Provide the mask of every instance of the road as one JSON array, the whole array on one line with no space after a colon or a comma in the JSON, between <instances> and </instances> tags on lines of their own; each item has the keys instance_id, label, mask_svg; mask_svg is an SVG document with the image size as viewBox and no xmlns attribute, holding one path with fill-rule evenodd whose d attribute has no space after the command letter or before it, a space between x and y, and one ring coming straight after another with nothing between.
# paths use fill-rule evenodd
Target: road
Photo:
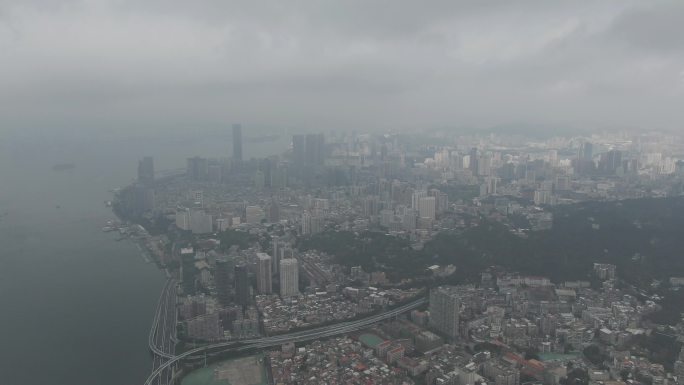
<instances>
[{"instance_id":1,"label":"road","mask_svg":"<svg viewBox=\"0 0 684 385\"><path fill-rule=\"evenodd\" d=\"M155 315L148 338L148 344L149 348L154 355L153 364L153 372L164 365L167 361L175 356L176 332L177 319L176 302L176 296L177 282L174 278L169 278L166 283L159 298ZM171 378L173 367L172 365L162 369L155 383L159 385L168 384Z\"/></svg>"},{"instance_id":2,"label":"road","mask_svg":"<svg viewBox=\"0 0 684 385\"><path fill-rule=\"evenodd\" d=\"M208 353L214 353L232 351L241 351L258 348L264 348L276 346L291 342L300 342L330 337L337 335L358 331L366 328L373 324L389 319L393 318L401 314L419 307L427 303L427 298L424 297L381 314L376 315L358 320L345 322L313 329L276 336L246 340L242 340L238 342L226 342L209 345L193 349L172 357L157 367L147 379L144 385L151 385L159 382L168 368L172 368L177 363L184 359Z\"/></svg>"}]
</instances>

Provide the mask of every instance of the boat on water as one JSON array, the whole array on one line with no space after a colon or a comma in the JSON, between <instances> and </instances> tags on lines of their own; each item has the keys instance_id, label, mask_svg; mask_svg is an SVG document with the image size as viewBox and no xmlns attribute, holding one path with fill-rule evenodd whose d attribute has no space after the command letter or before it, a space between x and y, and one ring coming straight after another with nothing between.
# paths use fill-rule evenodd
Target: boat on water
<instances>
[{"instance_id":1,"label":"boat on water","mask_svg":"<svg viewBox=\"0 0 684 385\"><path fill-rule=\"evenodd\" d=\"M110 226L106 226L102 228L103 233L104 232L109 232L114 231L117 229L115 228Z\"/></svg>"}]
</instances>

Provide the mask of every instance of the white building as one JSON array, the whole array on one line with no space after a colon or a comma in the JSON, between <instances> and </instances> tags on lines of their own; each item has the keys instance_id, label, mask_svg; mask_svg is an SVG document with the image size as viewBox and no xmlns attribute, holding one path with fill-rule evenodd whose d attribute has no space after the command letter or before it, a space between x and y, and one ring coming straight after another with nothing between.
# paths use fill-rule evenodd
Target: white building
<instances>
[{"instance_id":1,"label":"white building","mask_svg":"<svg viewBox=\"0 0 684 385\"><path fill-rule=\"evenodd\" d=\"M272 291L272 279L271 258L268 254L264 253L257 253L257 290L259 294L270 294Z\"/></svg>"},{"instance_id":2,"label":"white building","mask_svg":"<svg viewBox=\"0 0 684 385\"><path fill-rule=\"evenodd\" d=\"M301 234L304 235L310 235L311 233L311 215L308 211L304 211L302 214L301 221Z\"/></svg>"},{"instance_id":3,"label":"white building","mask_svg":"<svg viewBox=\"0 0 684 385\"><path fill-rule=\"evenodd\" d=\"M280 273L280 294L282 298L296 296L298 293L299 281L298 283L299 269L298 259L292 258L281 259L279 267Z\"/></svg>"},{"instance_id":4,"label":"white building","mask_svg":"<svg viewBox=\"0 0 684 385\"><path fill-rule=\"evenodd\" d=\"M412 204L411 208L415 210L419 210L419 205L420 199L421 199L428 196L426 190L418 190L413 193L412 198Z\"/></svg>"},{"instance_id":5,"label":"white building","mask_svg":"<svg viewBox=\"0 0 684 385\"><path fill-rule=\"evenodd\" d=\"M184 209L180 209L176 212L175 223L178 228L182 230L190 230L190 213L188 209L182 208Z\"/></svg>"},{"instance_id":6,"label":"white building","mask_svg":"<svg viewBox=\"0 0 684 385\"><path fill-rule=\"evenodd\" d=\"M318 213L312 215L309 211L303 211L301 219L301 235L309 235L316 234L323 231L324 225L324 218Z\"/></svg>"},{"instance_id":7,"label":"white building","mask_svg":"<svg viewBox=\"0 0 684 385\"><path fill-rule=\"evenodd\" d=\"M418 202L418 206L419 216L422 218L426 218L435 219L436 206L436 202L435 197L421 197Z\"/></svg>"}]
</instances>

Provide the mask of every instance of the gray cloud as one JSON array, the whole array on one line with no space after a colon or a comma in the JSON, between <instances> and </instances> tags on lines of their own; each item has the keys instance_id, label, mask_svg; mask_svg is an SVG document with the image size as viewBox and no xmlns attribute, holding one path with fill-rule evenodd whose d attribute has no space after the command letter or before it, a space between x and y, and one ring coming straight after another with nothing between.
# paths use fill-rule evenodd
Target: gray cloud
<instances>
[{"instance_id":1,"label":"gray cloud","mask_svg":"<svg viewBox=\"0 0 684 385\"><path fill-rule=\"evenodd\" d=\"M665 7L659 7L657 3L647 3L640 7L636 7L625 12L616 18L611 28L612 36L629 44L636 49L661 50L681 54L684 49L684 36L682 24L684 20L684 2L675 2Z\"/></svg>"},{"instance_id":2,"label":"gray cloud","mask_svg":"<svg viewBox=\"0 0 684 385\"><path fill-rule=\"evenodd\" d=\"M679 1L580 1L570 2L450 1L418 2L405 0L256 2L252 1L106 0L14 1L0 0L0 131L33 127L69 127L92 131L125 123L121 130L229 123L236 120L257 125L321 128L398 129L473 125L488 126L514 121L596 127L611 125L681 129L684 116L684 39L684 8Z\"/></svg>"}]
</instances>

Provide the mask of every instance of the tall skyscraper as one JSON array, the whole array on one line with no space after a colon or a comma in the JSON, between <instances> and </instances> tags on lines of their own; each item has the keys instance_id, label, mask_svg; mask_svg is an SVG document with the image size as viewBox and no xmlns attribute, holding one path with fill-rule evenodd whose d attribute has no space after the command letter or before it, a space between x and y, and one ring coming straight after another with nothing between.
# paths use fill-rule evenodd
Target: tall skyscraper
<instances>
[{"instance_id":1,"label":"tall skyscraper","mask_svg":"<svg viewBox=\"0 0 684 385\"><path fill-rule=\"evenodd\" d=\"M234 270L235 280L235 302L241 305L248 305L251 301L251 296L250 289L251 287L249 279L248 268L246 265L237 265Z\"/></svg>"},{"instance_id":2,"label":"tall skyscraper","mask_svg":"<svg viewBox=\"0 0 684 385\"><path fill-rule=\"evenodd\" d=\"M322 134L306 134L306 161L307 165L322 165L324 161L325 144L324 135Z\"/></svg>"},{"instance_id":3,"label":"tall skyscraper","mask_svg":"<svg viewBox=\"0 0 684 385\"><path fill-rule=\"evenodd\" d=\"M233 159L237 161L243 161L242 134L242 129L241 124L233 124L232 128L233 134Z\"/></svg>"},{"instance_id":4,"label":"tall skyscraper","mask_svg":"<svg viewBox=\"0 0 684 385\"><path fill-rule=\"evenodd\" d=\"M469 153L469 168L473 174L474 175L478 175L478 171L479 167L478 168L479 153L477 148L471 148L470 152Z\"/></svg>"},{"instance_id":5,"label":"tall skyscraper","mask_svg":"<svg viewBox=\"0 0 684 385\"><path fill-rule=\"evenodd\" d=\"M301 234L304 235L310 235L312 234L312 230L311 226L312 216L310 212L306 210L302 213L301 222Z\"/></svg>"},{"instance_id":6,"label":"tall skyscraper","mask_svg":"<svg viewBox=\"0 0 684 385\"><path fill-rule=\"evenodd\" d=\"M305 135L293 135L292 145L293 147L293 160L296 165L300 167L309 167L323 165L325 158L325 139L323 134L309 134Z\"/></svg>"},{"instance_id":7,"label":"tall skyscraper","mask_svg":"<svg viewBox=\"0 0 684 385\"><path fill-rule=\"evenodd\" d=\"M186 174L189 179L197 181L198 180L206 180L208 176L208 159L199 157L187 158L187 169Z\"/></svg>"},{"instance_id":8,"label":"tall skyscraper","mask_svg":"<svg viewBox=\"0 0 684 385\"><path fill-rule=\"evenodd\" d=\"M280 208L278 202L274 199L272 199L270 203L267 206L267 210L266 214L267 216L267 220L272 223L277 223L280 219Z\"/></svg>"},{"instance_id":9,"label":"tall skyscraper","mask_svg":"<svg viewBox=\"0 0 684 385\"><path fill-rule=\"evenodd\" d=\"M216 260L216 267L214 275L214 279L216 287L217 292L217 296L221 304L225 306L230 303L230 266L228 262L224 260Z\"/></svg>"},{"instance_id":10,"label":"tall skyscraper","mask_svg":"<svg viewBox=\"0 0 684 385\"><path fill-rule=\"evenodd\" d=\"M281 257L281 249L283 245L280 242L280 240L278 236L273 236L272 239L272 270L275 274L279 272L279 264Z\"/></svg>"},{"instance_id":11,"label":"tall skyscraper","mask_svg":"<svg viewBox=\"0 0 684 385\"><path fill-rule=\"evenodd\" d=\"M272 291L272 275L271 262L272 258L268 254L264 253L257 253L257 290L259 294L270 294Z\"/></svg>"},{"instance_id":12,"label":"tall skyscraper","mask_svg":"<svg viewBox=\"0 0 684 385\"><path fill-rule=\"evenodd\" d=\"M154 179L154 172L153 157L145 157L139 162L138 167L138 182L145 184L153 183Z\"/></svg>"},{"instance_id":13,"label":"tall skyscraper","mask_svg":"<svg viewBox=\"0 0 684 385\"><path fill-rule=\"evenodd\" d=\"M593 146L591 142L585 142L580 145L576 162L575 166L575 170L577 173L584 174L592 172L594 170L593 155Z\"/></svg>"},{"instance_id":14,"label":"tall skyscraper","mask_svg":"<svg viewBox=\"0 0 684 385\"><path fill-rule=\"evenodd\" d=\"M599 166L601 172L608 174L614 174L618 169L622 167L622 152L618 150L611 150L606 153L601 154L601 158Z\"/></svg>"},{"instance_id":15,"label":"tall skyscraper","mask_svg":"<svg viewBox=\"0 0 684 385\"><path fill-rule=\"evenodd\" d=\"M430 325L437 330L453 338L457 337L459 333L459 321L460 301L456 286L441 286L431 290L430 293L429 303Z\"/></svg>"},{"instance_id":16,"label":"tall skyscraper","mask_svg":"<svg viewBox=\"0 0 684 385\"><path fill-rule=\"evenodd\" d=\"M591 142L585 142L580 145L580 147L578 153L578 159L584 161L592 161L593 157L593 146Z\"/></svg>"},{"instance_id":17,"label":"tall skyscraper","mask_svg":"<svg viewBox=\"0 0 684 385\"><path fill-rule=\"evenodd\" d=\"M279 276L280 278L280 294L283 298L295 296L298 294L299 280L298 281L299 273L299 267L298 260L294 258L281 259L279 268L280 272Z\"/></svg>"},{"instance_id":18,"label":"tall skyscraper","mask_svg":"<svg viewBox=\"0 0 684 385\"><path fill-rule=\"evenodd\" d=\"M306 162L306 147L305 143L306 143L304 135L293 135L292 143L293 153L293 158L294 164L300 167L304 166Z\"/></svg>"}]
</instances>

